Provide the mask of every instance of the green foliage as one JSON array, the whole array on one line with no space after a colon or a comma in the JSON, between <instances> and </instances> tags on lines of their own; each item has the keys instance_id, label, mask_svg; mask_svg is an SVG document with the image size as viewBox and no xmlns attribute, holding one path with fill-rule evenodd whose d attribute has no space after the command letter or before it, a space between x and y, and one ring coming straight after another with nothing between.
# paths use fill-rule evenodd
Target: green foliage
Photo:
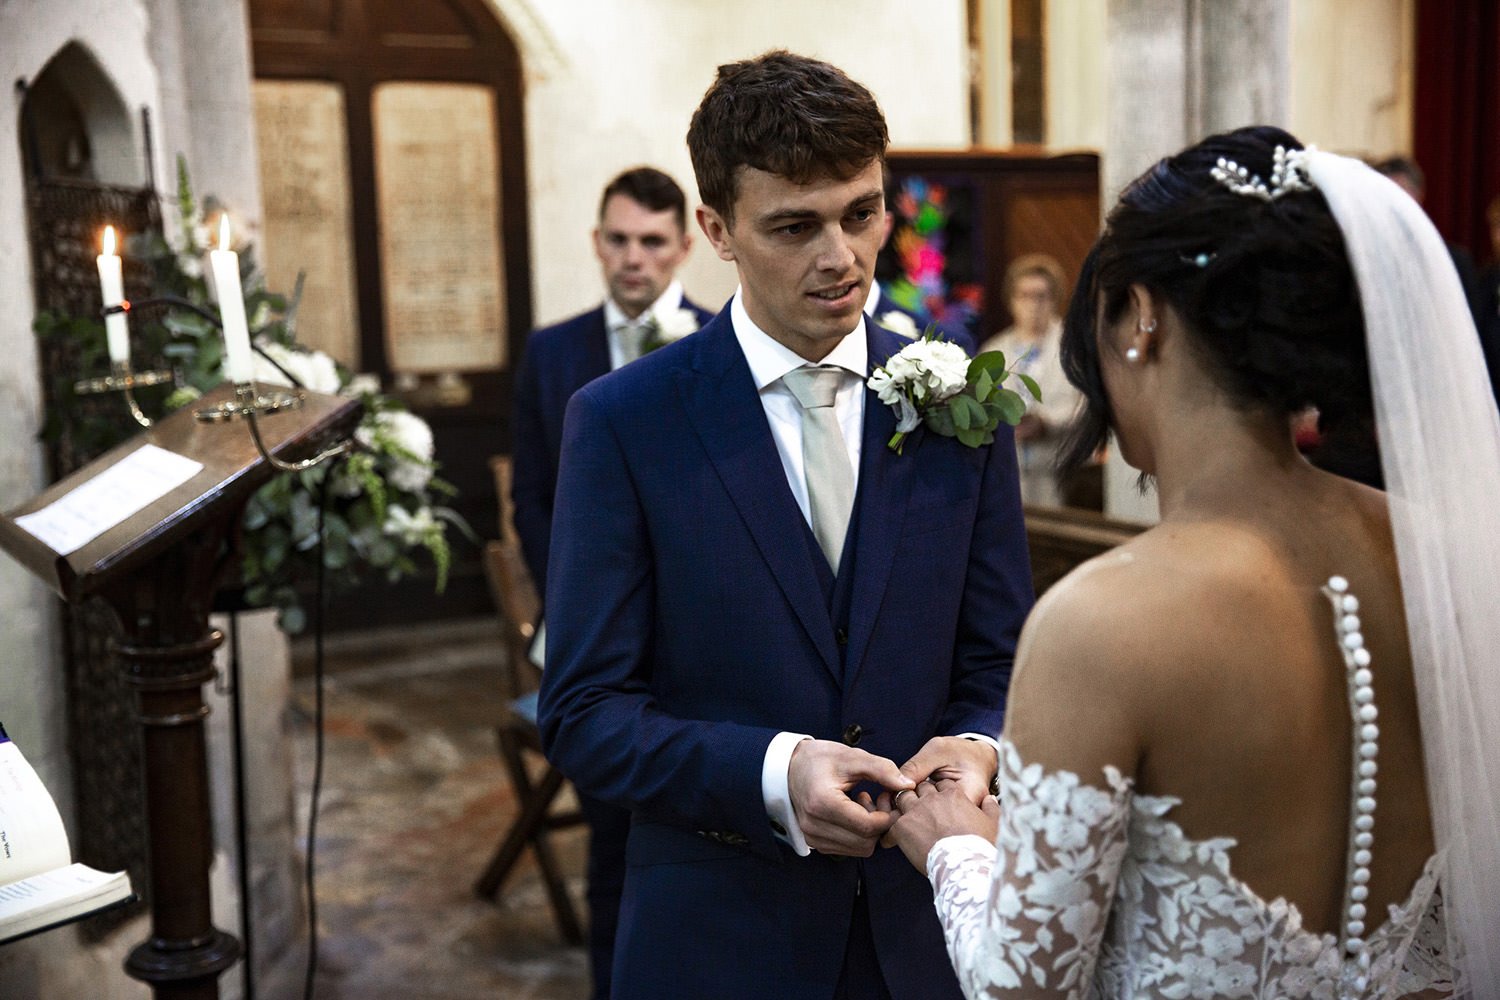
<instances>
[{"instance_id":1,"label":"green foliage","mask_svg":"<svg viewBox=\"0 0 1500 1000\"><path fill-rule=\"evenodd\" d=\"M431 561L438 593L444 589L451 564L448 526L475 537L459 515L434 501L455 495L454 487L433 475L431 430L398 402L352 380L349 371L295 340L295 302L265 289L248 247L239 247L242 278L253 339L311 390L360 396L364 409L356 436L359 447L345 460L275 477L249 500L242 524L241 582L248 605L277 607L281 628L295 635L308 625L302 597L317 568L320 505L322 501L322 561L330 591L346 590L371 577L394 582L419 571L418 552ZM51 443L66 440L74 454L95 456L139 432L123 406L82 405L72 386L75 378L109 369L102 319L42 313L33 326L38 338L63 344L78 361L78 370L56 380L41 434ZM140 311L131 314L132 355L140 367L165 365L173 370L176 384L136 391L143 409L155 419L188 404L222 382L223 338L215 324L188 309L175 309L151 320ZM174 246L157 234L132 234L122 253L150 264L154 295L179 297L214 312L202 263L219 210L208 199L200 212L184 165L179 157L177 203L181 224L180 246ZM257 380L286 384L286 378L257 362Z\"/></svg>"},{"instance_id":2,"label":"green foliage","mask_svg":"<svg viewBox=\"0 0 1500 1000\"><path fill-rule=\"evenodd\" d=\"M1014 374L1035 400L1041 401L1041 390L1033 378L1007 368L1003 352L991 351L980 354L969 360L964 387L955 394L933 403L926 395L927 389L905 386L900 390L910 409L920 415L921 424L937 435L955 438L968 447L980 447L994 442L994 430L1003 422L1013 426L1019 423L1026 410L1026 402L1019 392L1005 386L1004 382ZM918 344L944 340L943 335L930 323ZM897 430L888 445L900 454L908 432Z\"/></svg>"}]
</instances>

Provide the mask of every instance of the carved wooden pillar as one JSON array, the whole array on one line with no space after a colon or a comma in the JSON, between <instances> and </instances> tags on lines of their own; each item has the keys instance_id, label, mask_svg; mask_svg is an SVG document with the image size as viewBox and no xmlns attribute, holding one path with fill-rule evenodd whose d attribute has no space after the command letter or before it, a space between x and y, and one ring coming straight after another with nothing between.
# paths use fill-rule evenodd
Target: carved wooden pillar
<instances>
[{"instance_id":1,"label":"carved wooden pillar","mask_svg":"<svg viewBox=\"0 0 1500 1000\"><path fill-rule=\"evenodd\" d=\"M208 1000L218 997L218 976L237 961L242 950L236 938L212 925L209 876L215 840L211 824L203 687L214 675L213 652L224 641L221 633L208 627L210 606L221 575L228 527L239 522L243 501L218 512L218 518L98 595L118 618L117 655L128 684L137 692L136 716L141 726L150 868L152 933L148 940L133 949L124 966L131 976L150 985L157 999Z\"/></svg>"}]
</instances>

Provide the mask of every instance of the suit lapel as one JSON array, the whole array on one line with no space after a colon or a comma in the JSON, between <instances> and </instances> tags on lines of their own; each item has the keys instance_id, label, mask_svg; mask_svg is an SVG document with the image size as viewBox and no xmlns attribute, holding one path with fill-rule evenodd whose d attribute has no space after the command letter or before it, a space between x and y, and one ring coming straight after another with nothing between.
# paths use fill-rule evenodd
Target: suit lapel
<instances>
[{"instance_id":1,"label":"suit lapel","mask_svg":"<svg viewBox=\"0 0 1500 1000\"><path fill-rule=\"evenodd\" d=\"M799 529L804 520L791 491L761 403L726 312L707 324L693 339L698 346L693 371L682 370L679 375L681 393L694 430L758 548L830 672L839 676L839 659L823 593Z\"/></svg>"},{"instance_id":2,"label":"suit lapel","mask_svg":"<svg viewBox=\"0 0 1500 1000\"><path fill-rule=\"evenodd\" d=\"M601 306L589 314L583 350L578 354L581 377L580 386L611 371L611 361L607 328L604 310Z\"/></svg>"},{"instance_id":3,"label":"suit lapel","mask_svg":"<svg viewBox=\"0 0 1500 1000\"><path fill-rule=\"evenodd\" d=\"M865 398L859 479L856 501L858 514L849 624L849 642L844 673L844 687L849 690L862 664L892 570L895 550L907 509L914 476L928 434L919 434L909 439L902 455L889 450L888 441L895 432L896 420L892 409L870 392ZM870 321L866 320L870 372L882 363L908 341Z\"/></svg>"}]
</instances>

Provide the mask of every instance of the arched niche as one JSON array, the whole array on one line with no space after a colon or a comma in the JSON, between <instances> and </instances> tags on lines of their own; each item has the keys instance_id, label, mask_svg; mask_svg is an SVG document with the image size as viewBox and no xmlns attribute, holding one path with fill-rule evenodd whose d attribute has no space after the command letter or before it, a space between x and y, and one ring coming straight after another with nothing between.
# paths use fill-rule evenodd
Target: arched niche
<instances>
[{"instance_id":1,"label":"arched niche","mask_svg":"<svg viewBox=\"0 0 1500 1000\"><path fill-rule=\"evenodd\" d=\"M113 185L140 185L146 169L136 119L104 69L84 45L75 41L62 47L27 86L20 122L22 147L26 152L27 169L45 179L83 180Z\"/></svg>"}]
</instances>

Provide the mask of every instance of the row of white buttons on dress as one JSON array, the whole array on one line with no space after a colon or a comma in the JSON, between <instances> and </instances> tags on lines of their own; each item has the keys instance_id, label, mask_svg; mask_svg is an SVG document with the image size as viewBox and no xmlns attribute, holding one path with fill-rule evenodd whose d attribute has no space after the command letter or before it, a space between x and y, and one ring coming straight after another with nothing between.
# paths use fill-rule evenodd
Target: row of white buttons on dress
<instances>
[{"instance_id":1,"label":"row of white buttons on dress","mask_svg":"<svg viewBox=\"0 0 1500 1000\"><path fill-rule=\"evenodd\" d=\"M1354 769L1345 907L1343 926L1344 949L1357 961L1361 971L1352 984L1357 991L1366 988L1369 962L1364 939L1374 836L1377 782L1378 728L1370 653L1364 646L1357 598L1349 590L1348 581L1339 575L1330 578L1324 589L1333 606L1335 622L1348 674L1349 695L1354 734Z\"/></svg>"}]
</instances>

